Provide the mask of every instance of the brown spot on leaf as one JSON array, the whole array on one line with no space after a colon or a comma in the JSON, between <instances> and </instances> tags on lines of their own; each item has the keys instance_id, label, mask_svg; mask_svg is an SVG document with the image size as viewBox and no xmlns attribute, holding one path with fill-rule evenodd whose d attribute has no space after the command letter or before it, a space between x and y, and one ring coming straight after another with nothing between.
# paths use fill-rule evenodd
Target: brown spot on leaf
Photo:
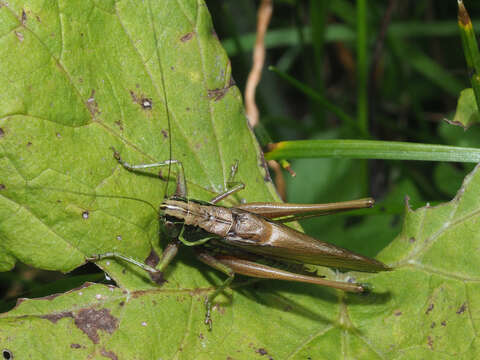
<instances>
[{"instance_id":1,"label":"brown spot on leaf","mask_svg":"<svg viewBox=\"0 0 480 360\"><path fill-rule=\"evenodd\" d=\"M432 302L428 307L425 313L427 315L434 309L434 305Z\"/></svg>"},{"instance_id":2,"label":"brown spot on leaf","mask_svg":"<svg viewBox=\"0 0 480 360\"><path fill-rule=\"evenodd\" d=\"M441 322L442 327L443 326L447 326L445 325L447 324L445 320Z\"/></svg>"},{"instance_id":3,"label":"brown spot on leaf","mask_svg":"<svg viewBox=\"0 0 480 360\"><path fill-rule=\"evenodd\" d=\"M428 345L433 351L433 340L431 336L428 336Z\"/></svg>"},{"instance_id":4,"label":"brown spot on leaf","mask_svg":"<svg viewBox=\"0 0 480 360\"><path fill-rule=\"evenodd\" d=\"M73 318L73 314L70 310L69 312L65 312L50 314L48 314L40 316L40 318L48 320L55 324L56 323L60 320L67 317L72 318Z\"/></svg>"},{"instance_id":5,"label":"brown spot on leaf","mask_svg":"<svg viewBox=\"0 0 480 360\"><path fill-rule=\"evenodd\" d=\"M74 320L76 326L81 330L96 344L99 342L98 330L107 331L110 335L117 329L118 325L118 319L112 316L108 309L102 309L98 310L91 308L87 308L85 309L81 309L75 317Z\"/></svg>"},{"instance_id":6,"label":"brown spot on leaf","mask_svg":"<svg viewBox=\"0 0 480 360\"><path fill-rule=\"evenodd\" d=\"M87 99L86 104L87 107L92 116L93 119L94 117L95 119L96 115L100 114L99 108L94 96L95 96L95 91L96 90L92 89L90 97Z\"/></svg>"},{"instance_id":7,"label":"brown spot on leaf","mask_svg":"<svg viewBox=\"0 0 480 360\"><path fill-rule=\"evenodd\" d=\"M463 303L460 307L456 312L456 314L460 314L459 315L464 313L465 312L467 307L466 303Z\"/></svg>"},{"instance_id":8,"label":"brown spot on leaf","mask_svg":"<svg viewBox=\"0 0 480 360\"><path fill-rule=\"evenodd\" d=\"M400 311L398 310L394 312L394 315L397 316L401 316L403 313Z\"/></svg>"},{"instance_id":9,"label":"brown spot on leaf","mask_svg":"<svg viewBox=\"0 0 480 360\"><path fill-rule=\"evenodd\" d=\"M410 243L414 243L416 241L415 237L410 237L409 240Z\"/></svg>"},{"instance_id":10,"label":"brown spot on leaf","mask_svg":"<svg viewBox=\"0 0 480 360\"><path fill-rule=\"evenodd\" d=\"M129 91L131 96L134 103L138 103L138 100L136 94L131 90Z\"/></svg>"},{"instance_id":11,"label":"brown spot on leaf","mask_svg":"<svg viewBox=\"0 0 480 360\"><path fill-rule=\"evenodd\" d=\"M255 351L262 356L264 356L268 355L268 351L267 350L263 348L260 348ZM268 357L269 360L273 360L273 357L269 356Z\"/></svg>"},{"instance_id":12,"label":"brown spot on leaf","mask_svg":"<svg viewBox=\"0 0 480 360\"><path fill-rule=\"evenodd\" d=\"M433 328L431 329L435 328L436 324L435 322L432 322L430 328Z\"/></svg>"},{"instance_id":13,"label":"brown spot on leaf","mask_svg":"<svg viewBox=\"0 0 480 360\"><path fill-rule=\"evenodd\" d=\"M76 343L72 343L71 345L70 343L70 347L73 349L79 349L83 347L81 345Z\"/></svg>"},{"instance_id":14,"label":"brown spot on leaf","mask_svg":"<svg viewBox=\"0 0 480 360\"><path fill-rule=\"evenodd\" d=\"M121 121L119 120L118 120L114 122L118 127L122 132L123 130L123 125Z\"/></svg>"},{"instance_id":15,"label":"brown spot on leaf","mask_svg":"<svg viewBox=\"0 0 480 360\"><path fill-rule=\"evenodd\" d=\"M20 42L23 42L24 40L24 36L21 32L17 31L14 31L15 34L17 38Z\"/></svg>"},{"instance_id":16,"label":"brown spot on leaf","mask_svg":"<svg viewBox=\"0 0 480 360\"><path fill-rule=\"evenodd\" d=\"M131 96L133 102L140 105L144 110L151 110L153 106L153 102L151 98L147 97L142 94L136 94L134 91L130 90L129 92Z\"/></svg>"},{"instance_id":17,"label":"brown spot on leaf","mask_svg":"<svg viewBox=\"0 0 480 360\"><path fill-rule=\"evenodd\" d=\"M5 185L0 183L0 190L3 190L7 187Z\"/></svg>"},{"instance_id":18,"label":"brown spot on leaf","mask_svg":"<svg viewBox=\"0 0 480 360\"><path fill-rule=\"evenodd\" d=\"M108 351L104 348L102 348L101 351L101 355L105 357L109 358L113 360L118 360L118 356L113 352L112 351Z\"/></svg>"},{"instance_id":19,"label":"brown spot on leaf","mask_svg":"<svg viewBox=\"0 0 480 360\"><path fill-rule=\"evenodd\" d=\"M210 99L214 98L214 101L218 101L222 99L226 94L230 88L231 87L229 84L229 86L219 89L208 90L207 97Z\"/></svg>"},{"instance_id":20,"label":"brown spot on leaf","mask_svg":"<svg viewBox=\"0 0 480 360\"><path fill-rule=\"evenodd\" d=\"M165 140L166 139L168 138L168 131L164 129L162 129L161 132Z\"/></svg>"},{"instance_id":21,"label":"brown spot on leaf","mask_svg":"<svg viewBox=\"0 0 480 360\"><path fill-rule=\"evenodd\" d=\"M21 21L22 25L25 25L27 20L27 15L24 9L22 9Z\"/></svg>"},{"instance_id":22,"label":"brown spot on leaf","mask_svg":"<svg viewBox=\"0 0 480 360\"><path fill-rule=\"evenodd\" d=\"M3 138L5 134L5 132L1 127L0 129L0 138Z\"/></svg>"},{"instance_id":23,"label":"brown spot on leaf","mask_svg":"<svg viewBox=\"0 0 480 360\"><path fill-rule=\"evenodd\" d=\"M28 142L27 144L27 148L28 147L32 146L32 142Z\"/></svg>"},{"instance_id":24,"label":"brown spot on leaf","mask_svg":"<svg viewBox=\"0 0 480 360\"><path fill-rule=\"evenodd\" d=\"M257 351L257 353L261 354L259 355L265 355L269 353L265 350L266 349L261 348L260 347Z\"/></svg>"},{"instance_id":25,"label":"brown spot on leaf","mask_svg":"<svg viewBox=\"0 0 480 360\"><path fill-rule=\"evenodd\" d=\"M190 32L188 33L183 36L182 36L180 40L183 42L187 42L187 41L191 40L194 34L194 32Z\"/></svg>"}]
</instances>

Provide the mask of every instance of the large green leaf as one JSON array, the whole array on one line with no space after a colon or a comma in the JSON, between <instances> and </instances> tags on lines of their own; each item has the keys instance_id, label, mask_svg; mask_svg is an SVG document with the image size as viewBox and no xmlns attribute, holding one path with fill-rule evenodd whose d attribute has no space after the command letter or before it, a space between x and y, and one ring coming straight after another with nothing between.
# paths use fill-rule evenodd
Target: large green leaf
<instances>
[{"instance_id":1,"label":"large green leaf","mask_svg":"<svg viewBox=\"0 0 480 360\"><path fill-rule=\"evenodd\" d=\"M143 261L153 252L160 254L164 242L158 236L158 216L148 204L111 195L142 199L158 207L163 198L166 184L157 177L126 172L113 158L110 147L114 147L131 163L162 161L170 157L168 140L172 139L173 157L184 162L191 197L206 200L225 188L232 162L240 160L238 179L248 186L234 201L274 199L273 187L265 179L260 153L246 124L238 91L231 83L229 62L215 37L208 13L202 1L149 1L143 2L113 1L27 2L0 2L0 151L0 270L10 270L18 260L40 268L68 271L82 264L89 255L114 250ZM439 207L408 210L402 234L380 256L397 270L381 274L344 274L327 271L328 276L344 280L354 277L372 284L374 291L366 296L353 296L311 285L266 281L252 284L238 282L220 298L213 312L213 332L209 332L203 323L205 296L225 277L199 264L187 248L166 272L167 283L158 288L141 270L110 260L99 263L117 283L118 288L92 283L69 292L40 299L21 301L13 311L0 315L0 349L4 358L97 358L140 359L177 358L190 359L313 358L476 358L479 292L478 209L480 173L474 172L466 181L456 199ZM167 103L172 129L167 124Z\"/></svg>"},{"instance_id":2,"label":"large green leaf","mask_svg":"<svg viewBox=\"0 0 480 360\"><path fill-rule=\"evenodd\" d=\"M27 6L13 2L0 8L2 24L12 23L2 34L1 83L7 85L1 87L1 189L0 269L10 269L16 260L44 269L69 271L85 262L85 256L114 250L144 261L153 249L159 254L157 208L164 197L165 183L157 177L128 173L113 158L112 146L130 163L151 163L170 159L169 145L172 138L172 156L183 162L189 183L190 196L207 200L225 189L230 173L230 167L237 159L240 165L237 179L249 184L240 196L246 199L272 199L273 187L264 185L265 174L258 166L262 161L255 141L247 127L239 92L232 84L230 63L216 37L206 8L202 2L190 1L178 2L152 1L139 5L133 2L76 2L59 9L55 3L31 1ZM149 281L137 275L138 282L112 261L104 261L102 265L115 280L124 286L151 286ZM175 271L168 285L187 287L208 283L199 275ZM148 201L154 208L138 201L116 198L112 194Z\"/></svg>"}]
</instances>

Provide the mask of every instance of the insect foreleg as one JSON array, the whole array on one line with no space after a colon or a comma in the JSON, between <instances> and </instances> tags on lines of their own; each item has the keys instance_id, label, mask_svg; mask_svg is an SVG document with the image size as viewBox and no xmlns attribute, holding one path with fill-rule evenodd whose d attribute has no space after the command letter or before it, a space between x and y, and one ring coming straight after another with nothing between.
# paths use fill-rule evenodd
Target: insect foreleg
<instances>
[{"instance_id":1,"label":"insect foreleg","mask_svg":"<svg viewBox=\"0 0 480 360\"><path fill-rule=\"evenodd\" d=\"M93 255L86 258L87 261L95 262L106 258L114 258L123 260L135 265L149 272L154 273L160 271L148 265L138 261L132 258L130 258L119 253L113 252L108 252L110 253L99 254Z\"/></svg>"},{"instance_id":2,"label":"insect foreleg","mask_svg":"<svg viewBox=\"0 0 480 360\"><path fill-rule=\"evenodd\" d=\"M184 172L183 165L180 161L173 159L167 160L163 162L154 163L148 164L141 164L133 165L126 162L121 159L119 152L112 148L114 152L114 156L117 161L126 169L132 171L145 169L149 168L176 165L178 166L178 170L176 178L176 190L175 195L182 197L187 197L187 190L185 176Z\"/></svg>"},{"instance_id":3,"label":"insect foreleg","mask_svg":"<svg viewBox=\"0 0 480 360\"><path fill-rule=\"evenodd\" d=\"M199 251L197 254L198 259L204 263L226 274L228 277L213 293L206 297L205 302L206 309L205 324L209 326L209 330L213 329L212 328L211 311L213 301L217 295L224 291L230 284L233 281L235 273L228 265L224 264L219 261L214 257L207 252L203 251Z\"/></svg>"},{"instance_id":4,"label":"insect foreleg","mask_svg":"<svg viewBox=\"0 0 480 360\"><path fill-rule=\"evenodd\" d=\"M187 246L196 246L204 244L209 241L215 238L216 237L207 237L199 240L193 241L187 241L183 235L184 229L183 227L179 235L178 236L178 240L183 244Z\"/></svg>"},{"instance_id":5,"label":"insect foreleg","mask_svg":"<svg viewBox=\"0 0 480 360\"><path fill-rule=\"evenodd\" d=\"M130 263L137 266L150 273L153 280L158 283L163 282L163 276L154 276L157 274L162 274L165 269L174 258L178 252L178 242L171 242L166 248L163 253L159 263L158 262L157 269L144 263L116 252L112 252L90 256L86 258L87 261L91 261L93 262L108 258L120 259Z\"/></svg>"}]
</instances>

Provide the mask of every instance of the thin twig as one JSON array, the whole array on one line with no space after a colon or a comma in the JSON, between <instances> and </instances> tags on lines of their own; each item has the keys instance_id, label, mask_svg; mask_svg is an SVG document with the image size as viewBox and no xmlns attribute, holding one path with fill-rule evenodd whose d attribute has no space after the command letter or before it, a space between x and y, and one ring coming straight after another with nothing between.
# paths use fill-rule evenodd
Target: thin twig
<instances>
[{"instance_id":1,"label":"thin twig","mask_svg":"<svg viewBox=\"0 0 480 360\"><path fill-rule=\"evenodd\" d=\"M248 120L252 128L258 124L259 120L259 112L255 100L255 94L257 86L260 80L265 60L265 50L264 39L271 17L273 10L273 4L272 0L262 0L261 4L258 10L257 19L257 26L256 41L253 54L253 64L247 80L245 92L245 103Z\"/></svg>"}]
</instances>

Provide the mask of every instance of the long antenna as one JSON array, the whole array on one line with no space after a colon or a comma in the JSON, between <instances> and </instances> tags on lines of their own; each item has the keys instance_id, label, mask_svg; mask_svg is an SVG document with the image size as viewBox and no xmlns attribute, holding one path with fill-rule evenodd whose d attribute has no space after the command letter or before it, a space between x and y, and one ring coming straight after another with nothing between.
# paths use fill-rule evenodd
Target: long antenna
<instances>
[{"instance_id":1,"label":"long antenna","mask_svg":"<svg viewBox=\"0 0 480 360\"><path fill-rule=\"evenodd\" d=\"M164 73L163 67L159 51L159 43L158 39L155 26L153 26L153 35L156 45L157 43L156 50L157 60L159 65L161 76L161 83L163 91L163 97L164 99L167 118L168 129L169 145L169 161L171 160L172 154L172 130L169 112L168 102L165 82ZM171 172L171 161L168 166L168 170L167 177L164 194L165 199L167 195ZM149 11L150 15L150 20L152 24L154 24L154 20L150 2L148 2Z\"/></svg>"},{"instance_id":2,"label":"long antenna","mask_svg":"<svg viewBox=\"0 0 480 360\"><path fill-rule=\"evenodd\" d=\"M84 192L72 190L52 187L45 187L29 186L30 189L34 189L43 191L48 190L55 192L66 192L66 193L79 195L96 198L111 198L118 199L135 201L143 203L149 206L159 216L159 211L153 204L146 200L122 195L108 195Z\"/></svg>"}]
</instances>

